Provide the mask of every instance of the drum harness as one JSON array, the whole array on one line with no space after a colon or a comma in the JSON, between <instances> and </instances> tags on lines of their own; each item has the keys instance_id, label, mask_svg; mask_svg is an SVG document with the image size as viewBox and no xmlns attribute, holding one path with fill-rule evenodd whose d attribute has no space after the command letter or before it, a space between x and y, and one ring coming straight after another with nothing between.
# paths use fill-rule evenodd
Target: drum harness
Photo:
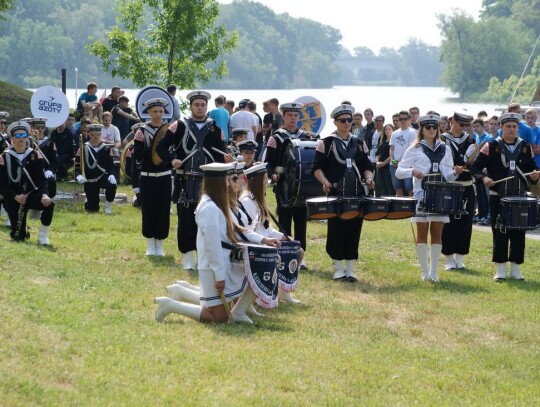
<instances>
[{"instance_id":1,"label":"drum harness","mask_svg":"<svg viewBox=\"0 0 540 407\"><path fill-rule=\"evenodd\" d=\"M29 148L23 153L22 158L19 158L17 153L13 150L7 150L4 155L6 163L7 171L10 183L15 184L20 184L22 176L22 172L24 172L27 179L31 184L34 189L26 194L28 196L32 192L38 189L25 166L28 160L29 155L35 151ZM16 172L15 177L12 172L12 156L18 160L20 164Z\"/></svg>"},{"instance_id":2,"label":"drum harness","mask_svg":"<svg viewBox=\"0 0 540 407\"><path fill-rule=\"evenodd\" d=\"M87 179L87 182L91 183L98 182L99 180L107 171L98 164L98 160L92 151L93 149L95 153L97 153L107 146L105 143L101 143L98 147L94 147L88 142L84 144L88 147L84 149L84 161L83 165L87 165L89 169L93 170L93 169L97 168L103 173L95 178L91 179ZM90 158L94 161L91 163Z\"/></svg>"},{"instance_id":3,"label":"drum harness","mask_svg":"<svg viewBox=\"0 0 540 407\"><path fill-rule=\"evenodd\" d=\"M346 142L333 135L335 139L332 143L329 153L332 152L337 162L346 166L346 170L344 176L340 182L332 183L332 187L337 189L338 188L342 189L343 196L347 193L346 188L352 181L353 184L357 181L363 186L365 191L366 186L362 181L362 177L354 159L359 141L357 138L352 137ZM349 149L347 148L350 142L353 148ZM341 153L346 158L343 158L340 154ZM355 194L356 196L358 191L357 190Z\"/></svg>"}]
</instances>

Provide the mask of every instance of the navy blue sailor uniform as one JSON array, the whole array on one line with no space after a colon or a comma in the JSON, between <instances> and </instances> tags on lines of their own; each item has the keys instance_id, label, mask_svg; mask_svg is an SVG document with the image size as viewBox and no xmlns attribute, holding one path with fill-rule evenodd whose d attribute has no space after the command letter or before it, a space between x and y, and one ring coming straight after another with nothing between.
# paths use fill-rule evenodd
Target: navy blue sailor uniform
<instances>
[{"instance_id":1,"label":"navy blue sailor uniform","mask_svg":"<svg viewBox=\"0 0 540 407\"><path fill-rule=\"evenodd\" d=\"M445 255L451 255L456 254L465 255L469 254L472 233L473 219L476 206L474 183L471 173L463 171L458 177L455 182L464 186L464 190L462 198L466 203L464 208L467 213L460 214L459 216L450 216L450 221L444 225L442 235L442 253ZM474 150L476 143L474 137L463 132L459 137L454 137L448 133L442 134L442 141L449 146L453 157L454 165L459 166L464 166L469 156Z\"/></svg>"},{"instance_id":2,"label":"navy blue sailor uniform","mask_svg":"<svg viewBox=\"0 0 540 407\"><path fill-rule=\"evenodd\" d=\"M158 143L156 151L162 160L169 165L174 158L185 161L180 169L176 170L173 201L177 203L178 222L177 237L179 252L186 253L196 250L197 232L198 228L195 219L195 210L200 199L203 173L199 166L214 162L223 163L226 149L222 136L222 131L217 125L215 121L209 118L203 121L196 121L189 117L183 117L170 125L165 135Z\"/></svg>"},{"instance_id":3,"label":"navy blue sailor uniform","mask_svg":"<svg viewBox=\"0 0 540 407\"><path fill-rule=\"evenodd\" d=\"M108 180L109 176L114 174L114 167L112 155L110 148L103 142L94 147L89 141L84 144L84 154L78 149L75 159L75 173L76 177L82 174L81 165L84 165L84 176L86 180L83 185L86 196L85 210L89 212L97 212L100 208L99 202L100 202L99 194L101 189L105 189L105 197L107 202L113 202L116 193L117 185L112 183Z\"/></svg>"},{"instance_id":4,"label":"navy blue sailor uniform","mask_svg":"<svg viewBox=\"0 0 540 407\"><path fill-rule=\"evenodd\" d=\"M57 187L56 184L56 175L58 167L58 161L56 145L48 136L44 136L42 139L38 140L39 146L39 150L41 151L44 162L45 177L46 177L48 184L49 197L52 199L56 194Z\"/></svg>"},{"instance_id":5,"label":"navy blue sailor uniform","mask_svg":"<svg viewBox=\"0 0 540 407\"><path fill-rule=\"evenodd\" d=\"M11 229L10 236L14 239L22 240L29 237L26 227L26 216L29 209L33 209L41 211L40 219L43 226L50 226L53 216L55 203L51 202L50 206L46 207L40 202L43 194L49 195L48 186L44 173L44 163L43 156L34 150L27 148L24 153L19 154L14 150L10 148L5 151L0 157L0 193L4 196L6 209L11 223ZM17 225L19 218L19 210L21 205L15 199L15 195L26 194L27 198L19 227L20 232L16 236Z\"/></svg>"},{"instance_id":6,"label":"navy blue sailor uniform","mask_svg":"<svg viewBox=\"0 0 540 407\"><path fill-rule=\"evenodd\" d=\"M170 200L172 187L171 182L171 166L169 162L164 162L160 165L156 165L152 160L152 147L154 142L154 138L161 127L155 127L150 123L146 123L137 129L134 136L133 153L134 167L138 169L132 172L132 186L138 185L140 195L140 201L142 216L142 233L145 238L163 240L168 237L170 225Z\"/></svg>"},{"instance_id":7,"label":"navy blue sailor uniform","mask_svg":"<svg viewBox=\"0 0 540 407\"><path fill-rule=\"evenodd\" d=\"M496 263L504 263L508 261L520 264L524 263L525 241L525 230L519 230L501 229L497 223L497 219L501 211L501 198L507 196L524 196L529 188L529 179L524 174L537 169L531 146L522 139L517 137L514 144L506 144L501 137L484 145L470 169L472 175L479 180L486 176L483 170L487 169L487 176L495 181L514 175L514 179L499 183L490 188L489 206L492 215L491 224L493 236L493 248L492 261Z\"/></svg>"},{"instance_id":8,"label":"navy blue sailor uniform","mask_svg":"<svg viewBox=\"0 0 540 407\"><path fill-rule=\"evenodd\" d=\"M288 236L292 236L292 222L294 219L294 240L300 241L302 249L306 250L307 218L307 208L305 204L302 206L289 206L285 205L279 193L277 185L273 187L276 196L278 220ZM267 164L268 177L271 179L273 174L277 174L275 170L282 160L285 153L283 149L284 142L288 139L310 139L309 134L301 129L297 129L292 133L284 128L281 128L275 131L273 135L269 137L265 154L264 160Z\"/></svg>"},{"instance_id":9,"label":"navy blue sailor uniform","mask_svg":"<svg viewBox=\"0 0 540 407\"><path fill-rule=\"evenodd\" d=\"M373 171L373 166L369 158L366 143L350 135L347 140L343 140L334 134L332 134L318 142L312 171L322 170L326 178L332 185L329 196L361 196L365 194L361 181L362 174L366 171ZM331 258L337 260L358 260L358 250L363 222L363 218L358 217L350 220L342 220L339 216L328 220L326 251Z\"/></svg>"}]
</instances>

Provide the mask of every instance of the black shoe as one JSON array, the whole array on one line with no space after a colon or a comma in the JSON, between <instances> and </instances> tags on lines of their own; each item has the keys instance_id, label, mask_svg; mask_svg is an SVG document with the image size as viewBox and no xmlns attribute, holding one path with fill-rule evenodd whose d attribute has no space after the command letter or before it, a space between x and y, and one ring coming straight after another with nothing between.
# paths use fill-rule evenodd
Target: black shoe
<instances>
[{"instance_id":1,"label":"black shoe","mask_svg":"<svg viewBox=\"0 0 540 407\"><path fill-rule=\"evenodd\" d=\"M359 280L355 277L349 276L348 278L347 276L347 281L350 283L357 283L358 281Z\"/></svg>"}]
</instances>

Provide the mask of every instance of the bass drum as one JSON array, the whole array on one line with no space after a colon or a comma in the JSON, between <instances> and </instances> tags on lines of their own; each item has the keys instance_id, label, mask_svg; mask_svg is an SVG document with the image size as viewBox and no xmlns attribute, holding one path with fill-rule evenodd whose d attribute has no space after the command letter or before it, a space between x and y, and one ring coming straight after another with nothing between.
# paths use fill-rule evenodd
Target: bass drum
<instances>
[{"instance_id":1,"label":"bass drum","mask_svg":"<svg viewBox=\"0 0 540 407\"><path fill-rule=\"evenodd\" d=\"M284 141L282 148L283 153L280 164L282 171L277 187L278 197L284 206L295 207L301 207L306 206L306 199L323 195L322 186L311 173L315 155L317 141L309 140L288 139Z\"/></svg>"}]
</instances>

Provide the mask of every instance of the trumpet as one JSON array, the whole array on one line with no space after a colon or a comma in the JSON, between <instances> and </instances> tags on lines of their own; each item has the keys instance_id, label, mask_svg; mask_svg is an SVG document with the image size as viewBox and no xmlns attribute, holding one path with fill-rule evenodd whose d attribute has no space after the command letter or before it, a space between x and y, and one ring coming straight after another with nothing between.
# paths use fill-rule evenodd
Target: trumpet
<instances>
[{"instance_id":1,"label":"trumpet","mask_svg":"<svg viewBox=\"0 0 540 407\"><path fill-rule=\"evenodd\" d=\"M25 203L20 203L18 214L17 222L14 236L16 240L20 240L21 231L25 213ZM27 183L26 180L23 184L22 189L22 194L26 194L27 190Z\"/></svg>"}]
</instances>

